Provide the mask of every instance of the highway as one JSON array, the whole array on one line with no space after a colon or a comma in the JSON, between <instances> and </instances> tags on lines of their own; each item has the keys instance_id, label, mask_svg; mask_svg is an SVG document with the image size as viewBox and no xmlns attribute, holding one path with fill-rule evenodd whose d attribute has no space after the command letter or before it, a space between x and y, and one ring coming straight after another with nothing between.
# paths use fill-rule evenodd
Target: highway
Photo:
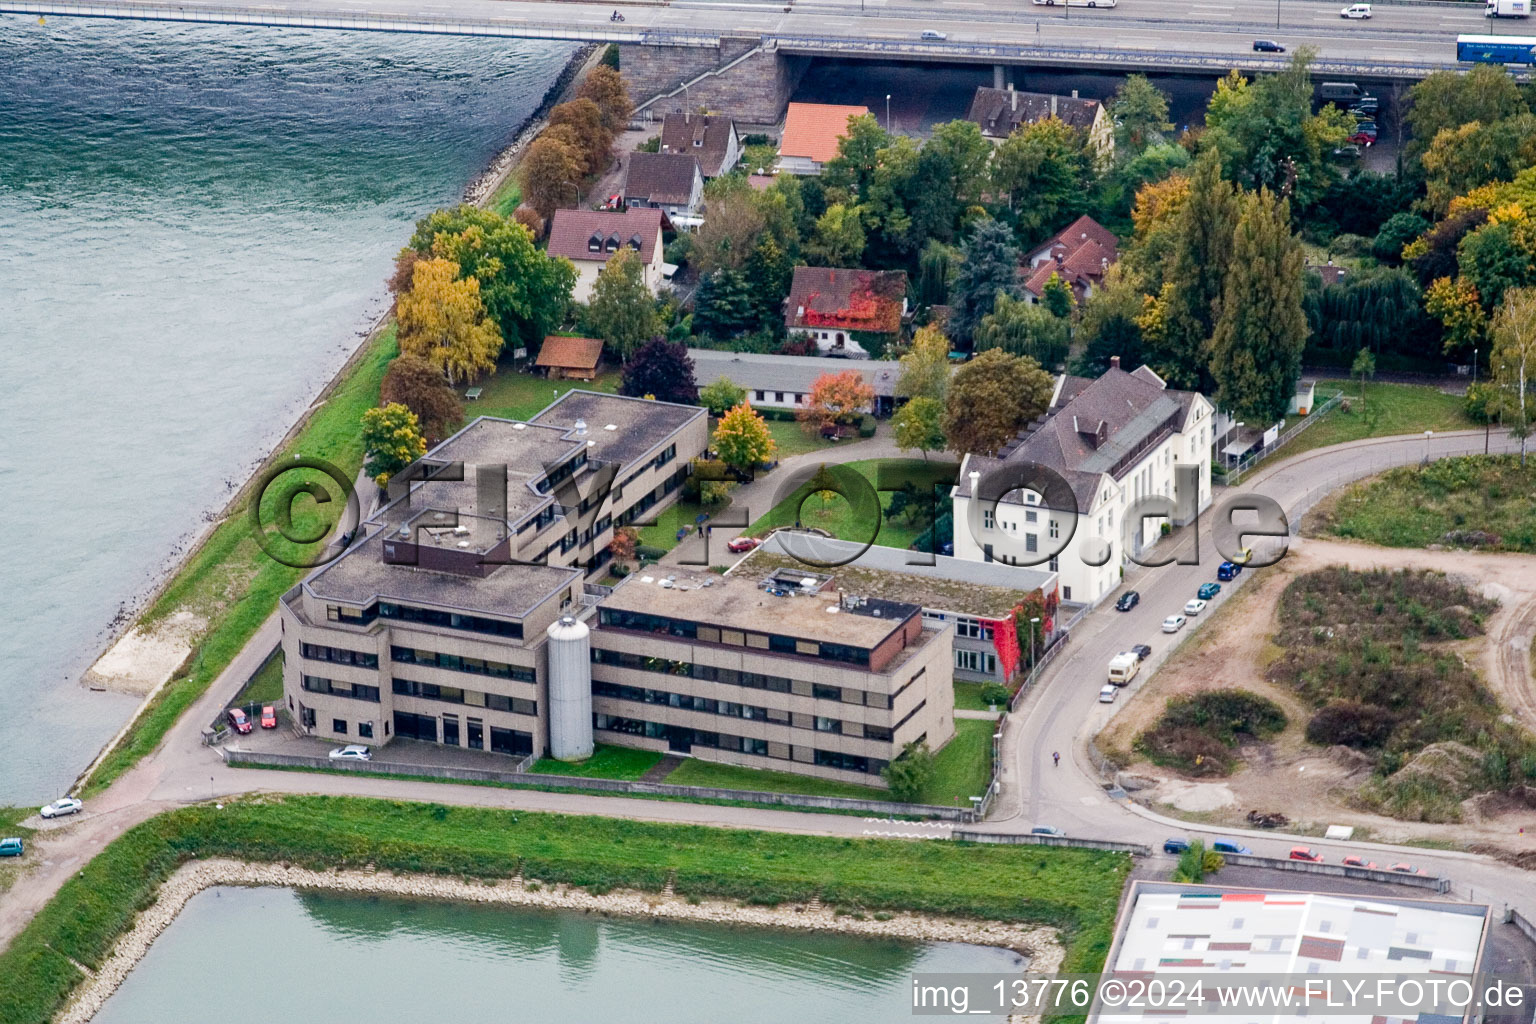
<instances>
[{"instance_id":1,"label":"highway","mask_svg":"<svg viewBox=\"0 0 1536 1024\"><path fill-rule=\"evenodd\" d=\"M1047 7L1014 0L675 0L671 3L547 0L291 0L250 4L213 0L0 0L0 12L307 26L325 28L461 34L708 46L723 36L761 37L769 46L785 52L901 59L1177 67L1279 67L1287 58L1252 52L1254 38L1274 39L1292 49L1305 44L1317 48L1324 66L1412 78L1438 67L1454 66L1454 37L1461 33L1526 33L1524 23L1483 18L1481 4L1419 1L1378 3L1369 22L1340 19L1340 3L1303 0L1123 0L1114 9ZM925 29L946 34L944 41L919 39ZM622 24L609 20L615 8L625 12Z\"/></svg>"}]
</instances>

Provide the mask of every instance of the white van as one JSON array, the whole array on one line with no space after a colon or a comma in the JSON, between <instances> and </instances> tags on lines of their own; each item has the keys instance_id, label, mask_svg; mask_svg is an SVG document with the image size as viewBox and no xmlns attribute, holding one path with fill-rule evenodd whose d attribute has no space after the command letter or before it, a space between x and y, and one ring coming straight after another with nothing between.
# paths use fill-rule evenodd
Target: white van
<instances>
[{"instance_id":1,"label":"white van","mask_svg":"<svg viewBox=\"0 0 1536 1024\"><path fill-rule=\"evenodd\" d=\"M1370 19L1372 15L1371 5L1367 3L1357 3L1342 9L1339 15L1343 18L1350 19Z\"/></svg>"},{"instance_id":2,"label":"white van","mask_svg":"<svg viewBox=\"0 0 1536 1024\"><path fill-rule=\"evenodd\" d=\"M1139 672L1141 660L1134 652L1122 652L1110 661L1108 667L1108 683L1118 686L1127 685Z\"/></svg>"}]
</instances>

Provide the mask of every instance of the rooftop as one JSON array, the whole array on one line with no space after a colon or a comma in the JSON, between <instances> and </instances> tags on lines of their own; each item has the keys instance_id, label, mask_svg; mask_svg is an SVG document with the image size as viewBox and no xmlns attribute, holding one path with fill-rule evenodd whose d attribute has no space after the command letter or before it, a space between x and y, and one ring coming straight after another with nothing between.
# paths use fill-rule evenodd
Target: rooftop
<instances>
[{"instance_id":1,"label":"rooftop","mask_svg":"<svg viewBox=\"0 0 1536 1024\"><path fill-rule=\"evenodd\" d=\"M548 254L575 260L604 262L623 245L630 245L639 250L643 262L650 263L655 256L664 219L664 213L657 209L638 208L628 211L556 210L552 220L547 248Z\"/></svg>"},{"instance_id":2,"label":"rooftop","mask_svg":"<svg viewBox=\"0 0 1536 1024\"><path fill-rule=\"evenodd\" d=\"M1093 126L1101 105L1098 100L1083 98L988 87L977 87L965 119L978 123L985 135L1004 139L1022 124L1031 124L1054 116L1068 125L1085 131Z\"/></svg>"},{"instance_id":3,"label":"rooftop","mask_svg":"<svg viewBox=\"0 0 1536 1024\"><path fill-rule=\"evenodd\" d=\"M687 205L693 198L693 187L699 172L699 164L694 154L681 152L655 153L638 151L628 154L623 193L625 197L634 197L662 204Z\"/></svg>"},{"instance_id":4,"label":"rooftop","mask_svg":"<svg viewBox=\"0 0 1536 1024\"><path fill-rule=\"evenodd\" d=\"M790 356L754 353L736 353L717 350L690 348L689 353L694 363L696 382L702 387L725 377L748 389L808 393L816 379L827 373L840 373L851 369L857 371L878 396L892 397L899 372L898 363L891 361L854 360L816 356Z\"/></svg>"},{"instance_id":5,"label":"rooftop","mask_svg":"<svg viewBox=\"0 0 1536 1024\"><path fill-rule=\"evenodd\" d=\"M871 649L899 628L903 621L921 610L916 604L876 601L860 609L842 608L838 593L851 594L838 578L822 575L813 581L819 589L802 588L778 597L766 591L762 582L770 573L719 576L711 572L661 571L661 566L634 573L617 585L602 607L664 616L752 633L768 633Z\"/></svg>"},{"instance_id":6,"label":"rooftop","mask_svg":"<svg viewBox=\"0 0 1536 1024\"><path fill-rule=\"evenodd\" d=\"M1115 234L1085 215L1027 254L1026 264L1048 256L1035 268L1025 267L1025 288L1037 296L1041 295L1052 272L1059 273L1064 280L1075 285L1100 279L1107 268L1118 261L1118 240Z\"/></svg>"},{"instance_id":7,"label":"rooftop","mask_svg":"<svg viewBox=\"0 0 1536 1024\"><path fill-rule=\"evenodd\" d=\"M601 339L553 335L545 337L534 365L542 367L567 368L594 370L601 360L603 343Z\"/></svg>"},{"instance_id":8,"label":"rooftop","mask_svg":"<svg viewBox=\"0 0 1536 1024\"><path fill-rule=\"evenodd\" d=\"M779 152L781 156L806 158L819 163L826 163L837 156L838 140L846 135L849 118L870 113L866 106L839 105L792 102L788 104Z\"/></svg>"},{"instance_id":9,"label":"rooftop","mask_svg":"<svg viewBox=\"0 0 1536 1024\"><path fill-rule=\"evenodd\" d=\"M786 307L785 321L788 328L834 328L892 334L899 330L907 284L906 272L796 266Z\"/></svg>"},{"instance_id":10,"label":"rooftop","mask_svg":"<svg viewBox=\"0 0 1536 1024\"><path fill-rule=\"evenodd\" d=\"M646 455L685 425L708 414L705 408L583 390L570 390L528 421L532 425L564 428L586 438L590 458L627 464ZM585 425L586 435L577 433Z\"/></svg>"},{"instance_id":11,"label":"rooftop","mask_svg":"<svg viewBox=\"0 0 1536 1024\"><path fill-rule=\"evenodd\" d=\"M686 112L674 112L665 116L660 137L660 152L665 153L690 153L698 159L702 174L707 177L713 177L721 173L734 125L730 118L716 115L703 115Z\"/></svg>"}]
</instances>

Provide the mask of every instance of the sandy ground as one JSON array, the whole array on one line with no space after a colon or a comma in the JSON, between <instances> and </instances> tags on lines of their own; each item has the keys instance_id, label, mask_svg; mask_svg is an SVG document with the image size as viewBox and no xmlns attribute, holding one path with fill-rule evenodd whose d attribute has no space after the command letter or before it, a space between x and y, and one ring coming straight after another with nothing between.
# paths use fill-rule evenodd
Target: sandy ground
<instances>
[{"instance_id":1,"label":"sandy ground","mask_svg":"<svg viewBox=\"0 0 1536 1024\"><path fill-rule=\"evenodd\" d=\"M1125 774L1150 785L1139 793L1174 813L1215 823L1240 824L1249 810L1284 811L1294 822L1288 831L1320 830L1328 824L1348 824L1386 841L1484 842L1514 849L1536 849L1536 809L1518 807L1493 816L1468 816L1468 821L1450 826L1404 822L1350 808L1349 793L1371 775L1368 763L1349 755L1339 756L1305 742L1303 730L1311 710L1287 690L1269 683L1263 674L1280 649L1272 643L1278 599L1295 576L1338 563L1357 569L1408 568L1441 570L1501 603L1487 623L1487 636L1460 646L1485 683L1521 723L1536 733L1536 685L1531 674L1531 649L1536 630L1536 556L1389 548L1313 538L1295 540L1288 556L1234 593L1215 614L1122 708L1096 739L1099 748L1127 765ZM1169 697L1228 687L1244 688L1273 699L1285 709L1293 724L1273 741L1243 748L1244 766L1228 778L1212 781L1186 779L1133 754L1133 740L1156 720Z\"/></svg>"},{"instance_id":2,"label":"sandy ground","mask_svg":"<svg viewBox=\"0 0 1536 1024\"><path fill-rule=\"evenodd\" d=\"M164 683L192 652L194 643L206 627L205 619L187 611L180 611L147 629L141 624L122 636L85 674L82 681L91 688L142 696L151 693Z\"/></svg>"}]
</instances>

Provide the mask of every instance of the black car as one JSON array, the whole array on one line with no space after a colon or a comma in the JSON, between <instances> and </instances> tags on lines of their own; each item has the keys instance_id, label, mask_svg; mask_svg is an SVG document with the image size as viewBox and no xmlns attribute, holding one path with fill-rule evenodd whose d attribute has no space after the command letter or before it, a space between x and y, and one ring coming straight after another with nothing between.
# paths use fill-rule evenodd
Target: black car
<instances>
[{"instance_id":1,"label":"black car","mask_svg":"<svg viewBox=\"0 0 1536 1024\"><path fill-rule=\"evenodd\" d=\"M1152 651L1149 645L1142 644L1138 644L1131 647L1131 652L1135 654L1139 660L1143 661L1151 655Z\"/></svg>"},{"instance_id":2,"label":"black car","mask_svg":"<svg viewBox=\"0 0 1536 1024\"><path fill-rule=\"evenodd\" d=\"M1165 853L1174 854L1181 854L1188 851L1190 847L1190 843L1187 839L1179 838L1170 838L1164 841L1163 848Z\"/></svg>"},{"instance_id":3,"label":"black car","mask_svg":"<svg viewBox=\"0 0 1536 1024\"><path fill-rule=\"evenodd\" d=\"M1253 42L1253 51L1258 52L1285 53L1285 47L1276 42L1271 40L1260 39Z\"/></svg>"},{"instance_id":4,"label":"black car","mask_svg":"<svg viewBox=\"0 0 1536 1024\"><path fill-rule=\"evenodd\" d=\"M1125 612L1134 608L1139 602L1139 592L1132 590L1124 593L1116 602L1115 607L1118 611Z\"/></svg>"}]
</instances>

